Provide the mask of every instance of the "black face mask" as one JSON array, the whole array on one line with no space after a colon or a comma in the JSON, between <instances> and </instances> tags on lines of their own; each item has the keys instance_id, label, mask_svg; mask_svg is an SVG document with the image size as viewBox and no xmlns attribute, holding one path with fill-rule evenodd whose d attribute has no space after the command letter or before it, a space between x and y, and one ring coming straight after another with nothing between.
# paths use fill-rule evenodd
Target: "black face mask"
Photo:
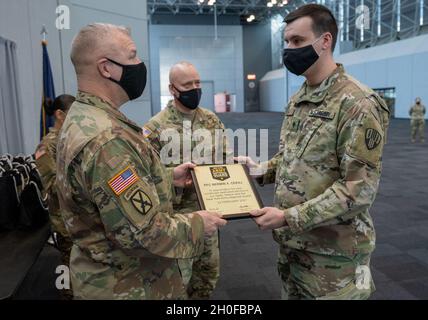
<instances>
[{"instance_id":1,"label":"black face mask","mask_svg":"<svg viewBox=\"0 0 428 320\"><path fill-rule=\"evenodd\" d=\"M128 96L131 101L141 96L143 92L146 85L147 77L147 70L144 61L138 64L124 65L117 62L113 60L106 58L111 62L117 65L122 67L122 75L119 81L112 78L108 78L114 82L121 86Z\"/></svg>"},{"instance_id":2,"label":"black face mask","mask_svg":"<svg viewBox=\"0 0 428 320\"><path fill-rule=\"evenodd\" d=\"M180 96L176 99L186 107L190 109L195 109L199 106L200 98L201 100L202 90L199 88L197 88L186 91L182 91L178 90L174 85L174 88L179 92Z\"/></svg>"},{"instance_id":3,"label":"black face mask","mask_svg":"<svg viewBox=\"0 0 428 320\"><path fill-rule=\"evenodd\" d=\"M312 45L322 37L319 37L315 42L309 45L299 48L291 49L287 49L289 48L283 50L283 62L285 66L288 70L294 74L299 75L303 74L309 68L318 60L319 56Z\"/></svg>"}]
</instances>

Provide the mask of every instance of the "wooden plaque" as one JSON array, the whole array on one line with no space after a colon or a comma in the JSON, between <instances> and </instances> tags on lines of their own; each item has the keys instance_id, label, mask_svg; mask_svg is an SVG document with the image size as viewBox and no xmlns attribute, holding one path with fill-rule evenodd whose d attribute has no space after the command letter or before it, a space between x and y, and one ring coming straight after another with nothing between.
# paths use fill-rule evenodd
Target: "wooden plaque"
<instances>
[{"instance_id":1,"label":"wooden plaque","mask_svg":"<svg viewBox=\"0 0 428 320\"><path fill-rule=\"evenodd\" d=\"M205 210L220 213L224 219L233 219L250 217L249 212L253 210L262 208L263 204L252 179L245 165L236 163L237 164L213 165L201 165L194 168L191 172L201 210Z\"/></svg>"}]
</instances>

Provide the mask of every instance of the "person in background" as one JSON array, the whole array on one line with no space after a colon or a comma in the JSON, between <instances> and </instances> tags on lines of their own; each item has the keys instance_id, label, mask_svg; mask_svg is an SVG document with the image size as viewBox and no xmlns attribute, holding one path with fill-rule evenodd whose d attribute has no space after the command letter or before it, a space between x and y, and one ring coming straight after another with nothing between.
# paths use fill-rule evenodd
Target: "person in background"
<instances>
[{"instance_id":1,"label":"person in background","mask_svg":"<svg viewBox=\"0 0 428 320\"><path fill-rule=\"evenodd\" d=\"M68 266L72 243L61 216L55 181L56 177L56 149L58 138L58 133L63 124L65 118L68 111L75 99L72 95L64 94L59 96L54 100L47 100L45 104L45 110L48 116L54 116L55 122L54 127L49 128L49 133L44 137L36 149L35 155L36 163L43 185L44 198L47 197L52 233L55 245L61 254L61 260L64 265ZM70 300L73 297L71 289L63 289L61 292L61 297L66 300Z\"/></svg>"},{"instance_id":2,"label":"person in background","mask_svg":"<svg viewBox=\"0 0 428 320\"><path fill-rule=\"evenodd\" d=\"M143 127L143 134L149 140L151 144L159 153L169 142L161 139L162 131L174 129L180 136L180 141L184 141L186 135L191 137L193 132L201 129L210 131L212 139L209 143L213 146L210 162L204 164L211 164L220 162L225 164L228 159L233 162L233 152L228 146L227 139L221 135L216 142L216 130L224 131L225 127L217 115L199 105L202 93L200 76L195 66L189 62L183 61L176 64L170 69L169 77L170 83L168 88L174 99L169 101L167 107L150 119ZM217 233L211 237L206 237L203 254L194 260L190 259L179 260L181 271L185 280L190 299L209 299L219 278L220 270L219 238ZM177 189L177 198L174 204L174 211L185 213L199 210L195 188L186 189ZM186 162L186 157L184 145L180 150L180 163ZM198 146L197 142L193 140L187 156L191 155ZM173 163L163 163L168 167L172 168L178 165ZM202 159L198 159L192 154L192 160L199 164Z\"/></svg>"},{"instance_id":3,"label":"person in background","mask_svg":"<svg viewBox=\"0 0 428 320\"><path fill-rule=\"evenodd\" d=\"M417 136L419 135L420 140L422 143L425 142L424 136L425 118L426 109L424 105L421 103L421 100L418 96L415 100L415 104L411 107L409 111L409 115L411 116L411 139L412 143L415 143L416 141Z\"/></svg>"}]
</instances>

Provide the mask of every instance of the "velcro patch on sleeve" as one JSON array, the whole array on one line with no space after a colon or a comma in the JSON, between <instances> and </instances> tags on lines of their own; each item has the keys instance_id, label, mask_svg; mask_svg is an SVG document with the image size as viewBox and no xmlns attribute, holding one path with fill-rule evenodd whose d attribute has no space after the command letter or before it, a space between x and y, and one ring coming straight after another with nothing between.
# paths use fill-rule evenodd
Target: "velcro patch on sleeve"
<instances>
[{"instance_id":1,"label":"velcro patch on sleeve","mask_svg":"<svg viewBox=\"0 0 428 320\"><path fill-rule=\"evenodd\" d=\"M366 163L373 167L377 167L377 166L381 160L383 150L384 136L384 132L378 120L374 117L372 113L365 114L360 121L359 125L356 126L352 133L351 142L347 147L347 154Z\"/></svg>"},{"instance_id":2,"label":"velcro patch on sleeve","mask_svg":"<svg viewBox=\"0 0 428 320\"><path fill-rule=\"evenodd\" d=\"M108 181L108 185L117 196L118 196L139 180L139 178L135 171L129 166L124 169L118 173Z\"/></svg>"},{"instance_id":3,"label":"velcro patch on sleeve","mask_svg":"<svg viewBox=\"0 0 428 320\"><path fill-rule=\"evenodd\" d=\"M365 141L367 149L370 150L374 149L379 145L382 140L382 136L376 129L372 128L367 128L365 132Z\"/></svg>"}]
</instances>

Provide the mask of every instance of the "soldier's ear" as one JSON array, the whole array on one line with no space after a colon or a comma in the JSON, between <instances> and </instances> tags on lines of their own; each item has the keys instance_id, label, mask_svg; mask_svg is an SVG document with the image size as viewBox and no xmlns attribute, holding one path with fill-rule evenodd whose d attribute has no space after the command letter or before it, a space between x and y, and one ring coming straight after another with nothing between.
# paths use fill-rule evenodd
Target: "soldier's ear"
<instances>
[{"instance_id":1,"label":"soldier's ear","mask_svg":"<svg viewBox=\"0 0 428 320\"><path fill-rule=\"evenodd\" d=\"M329 32L328 32L324 34L322 40L322 50L326 50L330 48L330 49L332 48L333 38L331 33Z\"/></svg>"},{"instance_id":2,"label":"soldier's ear","mask_svg":"<svg viewBox=\"0 0 428 320\"><path fill-rule=\"evenodd\" d=\"M66 113L63 111L59 109L58 108L55 112L55 118L61 121L64 121L66 116Z\"/></svg>"},{"instance_id":3,"label":"soldier's ear","mask_svg":"<svg viewBox=\"0 0 428 320\"><path fill-rule=\"evenodd\" d=\"M169 91L172 96L176 97L178 94L175 89L173 85L171 84L169 84Z\"/></svg>"},{"instance_id":4,"label":"soldier's ear","mask_svg":"<svg viewBox=\"0 0 428 320\"><path fill-rule=\"evenodd\" d=\"M109 61L106 59L104 58L97 61L97 66L98 70L103 77L107 78L111 78L111 75L109 67Z\"/></svg>"}]
</instances>

